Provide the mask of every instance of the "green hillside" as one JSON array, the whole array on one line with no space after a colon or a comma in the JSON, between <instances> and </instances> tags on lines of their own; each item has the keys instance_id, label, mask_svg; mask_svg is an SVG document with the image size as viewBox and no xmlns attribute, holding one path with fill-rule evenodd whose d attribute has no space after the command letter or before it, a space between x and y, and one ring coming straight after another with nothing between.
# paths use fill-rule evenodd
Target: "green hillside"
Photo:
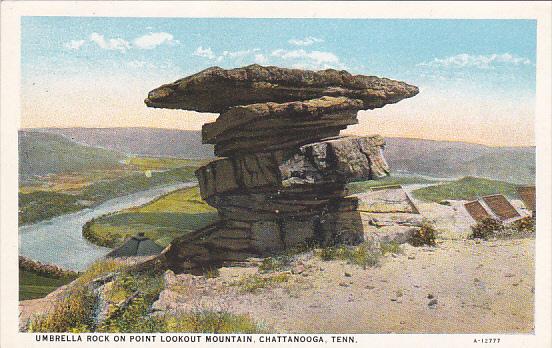
<instances>
[{"instance_id":1,"label":"green hillside","mask_svg":"<svg viewBox=\"0 0 552 348\"><path fill-rule=\"evenodd\" d=\"M455 181L427 187L412 191L414 197L421 200L437 202L444 200L474 200L480 197L493 194L502 194L510 198L517 198L516 189L517 185L501 181L472 177L465 177Z\"/></svg>"},{"instance_id":2,"label":"green hillside","mask_svg":"<svg viewBox=\"0 0 552 348\"><path fill-rule=\"evenodd\" d=\"M44 297L56 289L70 282L76 278L72 277L57 277L41 275L31 271L21 270L19 272L19 300L26 300Z\"/></svg>"},{"instance_id":3,"label":"green hillside","mask_svg":"<svg viewBox=\"0 0 552 348\"><path fill-rule=\"evenodd\" d=\"M164 246L168 245L174 238L201 228L216 220L217 216L216 210L201 200L198 186L175 191L165 195L143 206L123 210L114 214L109 214L90 221L83 228L83 236L95 244L110 247L117 247L127 238L144 231L145 236Z\"/></svg>"},{"instance_id":4,"label":"green hillside","mask_svg":"<svg viewBox=\"0 0 552 348\"><path fill-rule=\"evenodd\" d=\"M60 135L39 132L25 131L19 131L19 175L24 178L35 175L44 175L52 173L60 173L98 169L110 169L122 167L120 161L126 157L125 155L114 151L81 145L70 140Z\"/></svg>"},{"instance_id":5,"label":"green hillside","mask_svg":"<svg viewBox=\"0 0 552 348\"><path fill-rule=\"evenodd\" d=\"M36 191L28 193L19 192L19 224L31 223L51 218L66 213L77 211L91 205L99 204L109 199L130 194L149 189L154 187L174 184L196 180L194 173L195 167L183 167L160 172L154 172L147 176L143 173L139 172L130 173L123 177L109 180L101 180L90 184L84 188L78 193L67 194L62 192L40 191Z\"/></svg>"},{"instance_id":6,"label":"green hillside","mask_svg":"<svg viewBox=\"0 0 552 348\"><path fill-rule=\"evenodd\" d=\"M370 190L370 188L374 187L392 185L401 185L418 184L433 183L437 181L428 179L418 176L396 176L392 175L381 179L373 180L351 182L347 184L347 189L349 194L356 194L366 192Z\"/></svg>"}]
</instances>

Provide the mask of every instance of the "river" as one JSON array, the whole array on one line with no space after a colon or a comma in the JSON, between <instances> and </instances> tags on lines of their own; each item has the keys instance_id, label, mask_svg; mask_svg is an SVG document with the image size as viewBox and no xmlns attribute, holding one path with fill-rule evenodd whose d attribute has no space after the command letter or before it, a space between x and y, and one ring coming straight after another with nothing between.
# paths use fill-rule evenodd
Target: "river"
<instances>
[{"instance_id":1,"label":"river","mask_svg":"<svg viewBox=\"0 0 552 348\"><path fill-rule=\"evenodd\" d=\"M197 182L189 182L159 187L112 199L94 207L85 209L74 213L62 215L45 221L19 227L19 254L40 262L58 265L63 268L78 271L84 270L93 262L107 254L111 249L98 246L87 241L82 235L82 227L87 221L105 214L128 208L142 205L169 192L182 188L195 186Z\"/></svg>"}]
</instances>

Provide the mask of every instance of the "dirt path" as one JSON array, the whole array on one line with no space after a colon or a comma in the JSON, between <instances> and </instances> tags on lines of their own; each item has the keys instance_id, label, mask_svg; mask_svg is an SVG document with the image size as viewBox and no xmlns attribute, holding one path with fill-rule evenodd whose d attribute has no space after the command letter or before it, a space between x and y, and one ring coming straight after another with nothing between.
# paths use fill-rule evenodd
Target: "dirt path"
<instances>
[{"instance_id":1,"label":"dirt path","mask_svg":"<svg viewBox=\"0 0 552 348\"><path fill-rule=\"evenodd\" d=\"M221 309L236 313L248 314L256 320L263 322L274 332L315 333L527 333L533 332L534 292L534 239L477 242L470 240L444 240L435 248L416 248L405 244L403 254L383 257L380 267L365 269L339 261L322 261L316 257L308 257L303 261L305 270L299 274L289 274L289 280L251 293L243 293L239 287L230 285L243 277L257 272L256 267L222 268L220 277L213 279L188 275L166 276L170 283L169 290L164 291L155 306L159 310Z\"/></svg>"}]
</instances>

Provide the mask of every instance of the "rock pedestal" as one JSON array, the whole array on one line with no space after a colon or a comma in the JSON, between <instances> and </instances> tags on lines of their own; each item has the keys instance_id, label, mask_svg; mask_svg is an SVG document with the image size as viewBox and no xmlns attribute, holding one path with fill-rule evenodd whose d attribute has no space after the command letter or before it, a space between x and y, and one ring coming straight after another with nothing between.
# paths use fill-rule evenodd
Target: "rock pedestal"
<instances>
[{"instance_id":1,"label":"rock pedestal","mask_svg":"<svg viewBox=\"0 0 552 348\"><path fill-rule=\"evenodd\" d=\"M215 67L151 91L144 103L151 107L189 109L204 112L220 112L215 122L205 124L202 129L203 143L215 144L215 154L221 157L196 170L202 198L219 211L219 222L174 240L165 255L171 268L177 271L190 271L210 267L229 261L240 261L252 256L261 256L281 251L311 241L321 244L340 243L357 243L363 240L363 229L355 198L346 197L345 184L351 180L380 178L388 175L389 169L383 155L384 139L377 135L367 137L339 136L340 130L357 123L358 110L377 108L416 95L419 89L405 83L376 77L352 75L344 71L326 70L318 72L254 65L243 68L228 70Z\"/></svg>"}]
</instances>

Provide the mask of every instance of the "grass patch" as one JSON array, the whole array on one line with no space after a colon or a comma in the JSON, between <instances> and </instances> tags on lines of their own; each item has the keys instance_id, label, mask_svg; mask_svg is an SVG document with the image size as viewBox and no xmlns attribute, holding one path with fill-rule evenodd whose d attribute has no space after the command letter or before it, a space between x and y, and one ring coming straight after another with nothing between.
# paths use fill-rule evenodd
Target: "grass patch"
<instances>
[{"instance_id":1,"label":"grass patch","mask_svg":"<svg viewBox=\"0 0 552 348\"><path fill-rule=\"evenodd\" d=\"M83 332L92 332L96 330L95 320L97 301L97 297L89 283L95 279L113 272L124 273L127 265L123 262L112 259L107 259L96 262L92 265L79 277L75 281L59 301L55 303L53 307L48 313L32 318L29 327L29 331L34 332L70 332L74 333ZM136 279L143 279L147 281L146 277L141 276Z\"/></svg>"},{"instance_id":2,"label":"grass patch","mask_svg":"<svg viewBox=\"0 0 552 348\"><path fill-rule=\"evenodd\" d=\"M83 275L76 279L71 288L67 290L62 299L58 301L48 313L32 318L29 327L29 331L34 332L90 332L94 330L94 314L96 297L91 289L88 285L91 281L100 276L108 273L121 270L126 266L123 263L112 260L103 260L93 264Z\"/></svg>"},{"instance_id":3,"label":"grass patch","mask_svg":"<svg viewBox=\"0 0 552 348\"><path fill-rule=\"evenodd\" d=\"M93 264L82 276L78 278L62 299L54 305L53 309L47 314L35 317L31 321L29 328L30 332L118 332L122 333L141 332L147 333L160 332L249 333L261 333L266 331L248 316L231 314L227 312L199 311L188 313L157 315L152 315L151 306L158 297L163 288L163 278L161 273L151 272L131 272L124 263L113 260L107 260ZM113 280L104 287L101 303L91 284L93 279L115 272ZM107 312L104 320L97 324L99 311L104 307L100 304L107 304Z\"/></svg>"},{"instance_id":4,"label":"grass patch","mask_svg":"<svg viewBox=\"0 0 552 348\"><path fill-rule=\"evenodd\" d=\"M72 195L63 193L43 191L36 191L29 193L19 193L19 199L18 203L19 207L18 218L19 224L32 223L38 221L44 220L63 214L77 211L83 209L85 206L79 203L79 197Z\"/></svg>"},{"instance_id":5,"label":"grass patch","mask_svg":"<svg viewBox=\"0 0 552 348\"><path fill-rule=\"evenodd\" d=\"M161 197L143 206L124 210L117 213L103 216L88 222L83 228L83 235L90 241L98 245L109 247L116 247L122 244L125 239L135 235L136 233L143 232L146 236L162 246L166 246L175 238L203 227L215 221L218 216L215 209L211 207L201 200L198 186L175 191Z\"/></svg>"},{"instance_id":6,"label":"grass patch","mask_svg":"<svg viewBox=\"0 0 552 348\"><path fill-rule=\"evenodd\" d=\"M19 270L19 300L26 300L40 298L44 297L56 289L73 281L76 277L72 276L60 277L45 276L31 271Z\"/></svg>"},{"instance_id":7,"label":"grass patch","mask_svg":"<svg viewBox=\"0 0 552 348\"><path fill-rule=\"evenodd\" d=\"M282 255L274 256L265 258L261 263L258 268L259 272L263 273L278 272L284 271L290 268L293 259L290 255Z\"/></svg>"},{"instance_id":8,"label":"grass patch","mask_svg":"<svg viewBox=\"0 0 552 348\"><path fill-rule=\"evenodd\" d=\"M168 315L158 320L162 323L160 332L181 332L204 333L216 333L220 334L241 333L247 334L262 333L266 333L266 329L252 320L249 316L232 314L227 312L201 311L177 315Z\"/></svg>"},{"instance_id":9,"label":"grass patch","mask_svg":"<svg viewBox=\"0 0 552 348\"><path fill-rule=\"evenodd\" d=\"M143 173L133 173L112 179L95 181L85 186L78 192L67 193L48 190L36 190L26 189L19 193L19 224L31 223L52 218L60 215L77 211L89 206L99 204L110 199L146 190L153 187L174 184L196 180L194 172L195 167L183 167L160 172L155 172L148 176Z\"/></svg>"},{"instance_id":10,"label":"grass patch","mask_svg":"<svg viewBox=\"0 0 552 348\"><path fill-rule=\"evenodd\" d=\"M131 157L125 160L125 163L135 169L140 170L158 170L171 169L183 167L194 167L196 168L209 162L209 160L185 159L176 158L160 157L139 157Z\"/></svg>"},{"instance_id":11,"label":"grass patch","mask_svg":"<svg viewBox=\"0 0 552 348\"><path fill-rule=\"evenodd\" d=\"M285 273L278 273L280 274L262 275L257 274L243 277L241 279L229 285L234 286L239 288L241 292L247 292L252 293L264 288L270 287L274 285L286 282L289 280L289 274Z\"/></svg>"},{"instance_id":12,"label":"grass patch","mask_svg":"<svg viewBox=\"0 0 552 348\"><path fill-rule=\"evenodd\" d=\"M357 265L365 269L368 267L372 267L377 265L382 254L382 250L375 248L372 243L365 242L355 246L347 246L343 245L339 246L331 246L316 250L315 254L324 261L337 260L345 260L349 263Z\"/></svg>"},{"instance_id":13,"label":"grass patch","mask_svg":"<svg viewBox=\"0 0 552 348\"><path fill-rule=\"evenodd\" d=\"M404 252L403 249L400 244L394 241L390 241L392 242L386 242L380 243L380 247L381 253L382 255L391 254L401 254Z\"/></svg>"},{"instance_id":14,"label":"grass patch","mask_svg":"<svg viewBox=\"0 0 552 348\"><path fill-rule=\"evenodd\" d=\"M413 191L414 198L427 201L438 202L445 200L474 200L480 197L493 194L502 194L511 198L517 197L516 190L516 185L510 183L482 178L470 177L465 177L456 181L441 184L423 188Z\"/></svg>"},{"instance_id":15,"label":"grass patch","mask_svg":"<svg viewBox=\"0 0 552 348\"><path fill-rule=\"evenodd\" d=\"M282 253L277 255L264 258L258 268L259 272L264 273L276 272L289 271L294 261L296 261L300 255L306 253L314 251L319 246L317 242L310 240L308 240L292 248L287 249Z\"/></svg>"},{"instance_id":16,"label":"grass patch","mask_svg":"<svg viewBox=\"0 0 552 348\"><path fill-rule=\"evenodd\" d=\"M366 192L370 190L373 187L392 185L401 185L416 184L433 183L436 181L420 177L412 176L389 176L381 179L375 180L362 181L354 182L347 184L347 189L350 194L354 194Z\"/></svg>"},{"instance_id":17,"label":"grass patch","mask_svg":"<svg viewBox=\"0 0 552 348\"><path fill-rule=\"evenodd\" d=\"M155 332L159 330L159 324L154 317L149 316L151 306L163 288L163 280L161 274L157 273L145 273L135 274L122 272L115 280L110 288L106 291L105 295L107 302L113 304L109 307L107 320L106 318L95 331L102 332ZM131 301L124 307L121 305L133 296Z\"/></svg>"},{"instance_id":18,"label":"grass patch","mask_svg":"<svg viewBox=\"0 0 552 348\"><path fill-rule=\"evenodd\" d=\"M97 202L101 202L113 198L145 190L157 186L167 185L196 180L194 172L196 168L192 167L183 167L160 172L152 172L151 176L147 176L143 173L134 173L125 177L107 181L102 181L96 182L86 187L79 196L83 199L91 200Z\"/></svg>"}]
</instances>

